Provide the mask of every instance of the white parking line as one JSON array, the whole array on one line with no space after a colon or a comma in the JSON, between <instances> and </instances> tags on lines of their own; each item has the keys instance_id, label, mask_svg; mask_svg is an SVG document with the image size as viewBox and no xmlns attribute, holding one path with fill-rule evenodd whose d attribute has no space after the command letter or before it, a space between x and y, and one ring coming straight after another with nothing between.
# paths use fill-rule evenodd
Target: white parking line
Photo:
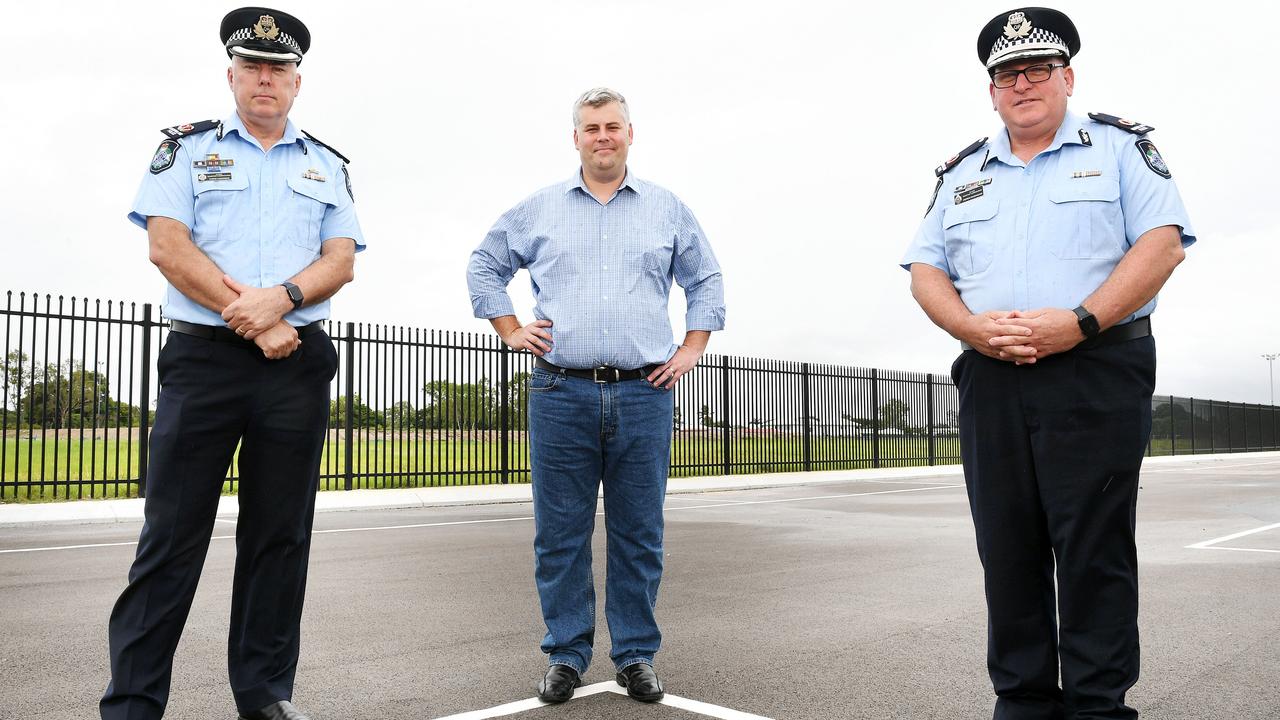
<instances>
[{"instance_id":1,"label":"white parking line","mask_svg":"<svg viewBox=\"0 0 1280 720\"><path fill-rule=\"evenodd\" d=\"M667 694L658 704L666 705L722 720L771 720L763 716L743 712L673 695ZM482 710L471 711L442 717L436 720L484 720L532 710L549 705L536 697L509 703ZM604 693L612 693L626 697L626 691L615 682L601 682L576 689L572 702L581 698Z\"/></svg>"},{"instance_id":2,"label":"white parking line","mask_svg":"<svg viewBox=\"0 0 1280 720\"><path fill-rule=\"evenodd\" d=\"M709 509L713 508L812 501L928 491L963 487L963 485L934 486L856 493L749 501L730 501L704 505L667 507L667 511ZM514 522L531 521L535 518L531 515L524 516L475 520L423 523L314 530L312 535L319 535L413 529ZM24 548L0 550L0 555L7 554L106 547L119 547L137 545L133 542L104 543ZM236 539L233 535L223 536L213 536L211 540Z\"/></svg>"},{"instance_id":3,"label":"white parking line","mask_svg":"<svg viewBox=\"0 0 1280 720\"><path fill-rule=\"evenodd\" d=\"M1244 531L1186 546L1185 549L1211 550L1222 550L1248 552L1280 553L1280 550L1241 548L1214 547L1219 544L1258 533L1280 528L1280 522L1269 525Z\"/></svg>"},{"instance_id":4,"label":"white parking line","mask_svg":"<svg viewBox=\"0 0 1280 720\"><path fill-rule=\"evenodd\" d=\"M1210 546L1244 537L1250 535L1278 528L1280 528L1280 523L1276 523L1270 525L1248 530L1186 546L1187 549L1209 549Z\"/></svg>"},{"instance_id":5,"label":"white parking line","mask_svg":"<svg viewBox=\"0 0 1280 720\"><path fill-rule=\"evenodd\" d=\"M1217 465L1212 461L1199 464L1194 464L1190 467L1174 468L1159 468L1143 469L1141 474L1156 473L1193 472L1203 472L1207 470L1214 471L1230 469L1257 467L1271 465L1280 464L1280 460L1272 460L1263 462L1249 463L1243 463L1228 465Z\"/></svg>"}]
</instances>

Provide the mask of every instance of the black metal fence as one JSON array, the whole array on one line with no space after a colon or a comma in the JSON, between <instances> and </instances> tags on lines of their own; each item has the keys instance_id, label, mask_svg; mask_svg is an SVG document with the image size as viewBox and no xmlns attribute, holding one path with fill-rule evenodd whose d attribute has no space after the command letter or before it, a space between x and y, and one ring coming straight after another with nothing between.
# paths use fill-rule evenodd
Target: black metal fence
<instances>
[{"instance_id":1,"label":"black metal fence","mask_svg":"<svg viewBox=\"0 0 1280 720\"><path fill-rule=\"evenodd\" d=\"M328 436L321 465L321 488L343 489L528 482L526 383L533 357L508 350L495 335L331 322L329 332L341 358L332 389ZM0 407L0 501L133 496L145 494L148 429L158 385L154 361L167 333L167 322L152 305L9 292L4 307L3 403ZM891 467L959 462L956 392L948 376L707 354L676 388L671 475L680 476ZM1280 449L1276 407L1159 396L1153 400L1154 423L1150 455ZM236 464L228 470L227 491L235 491Z\"/></svg>"}]
</instances>

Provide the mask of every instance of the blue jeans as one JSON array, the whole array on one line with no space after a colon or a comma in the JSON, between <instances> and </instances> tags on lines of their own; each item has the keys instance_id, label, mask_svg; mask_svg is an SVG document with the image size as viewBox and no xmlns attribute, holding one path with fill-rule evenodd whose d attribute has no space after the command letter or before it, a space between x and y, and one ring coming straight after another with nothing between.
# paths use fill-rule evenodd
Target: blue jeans
<instances>
[{"instance_id":1,"label":"blue jeans","mask_svg":"<svg viewBox=\"0 0 1280 720\"><path fill-rule=\"evenodd\" d=\"M652 663L662 638L653 614L663 567L663 506L668 470L674 406L673 392L655 388L643 379L605 384L535 369L529 383L529 431L535 523L535 577L547 633L541 646L552 664L566 664L584 675L592 658L595 622L595 604L591 544L599 486L603 480L607 543L606 616L612 640L611 657L617 670L638 663Z\"/></svg>"}]
</instances>

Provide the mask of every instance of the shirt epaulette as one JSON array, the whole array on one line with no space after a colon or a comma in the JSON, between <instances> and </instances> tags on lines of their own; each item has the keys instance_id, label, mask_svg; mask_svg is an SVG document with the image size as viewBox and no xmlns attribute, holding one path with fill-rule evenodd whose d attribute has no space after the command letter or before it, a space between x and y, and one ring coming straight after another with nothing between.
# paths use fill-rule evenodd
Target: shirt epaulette
<instances>
[{"instance_id":1,"label":"shirt epaulette","mask_svg":"<svg viewBox=\"0 0 1280 720\"><path fill-rule=\"evenodd\" d=\"M1099 113L1088 113L1089 118L1097 122L1113 126L1137 135L1141 135L1153 132L1155 127L1115 116Z\"/></svg>"},{"instance_id":2,"label":"shirt epaulette","mask_svg":"<svg viewBox=\"0 0 1280 720\"><path fill-rule=\"evenodd\" d=\"M341 153L331 146L325 143L304 130L302 130L303 135L317 145L330 151L345 163L349 164L351 161Z\"/></svg>"},{"instance_id":3,"label":"shirt epaulette","mask_svg":"<svg viewBox=\"0 0 1280 720\"><path fill-rule=\"evenodd\" d=\"M222 125L220 120L206 120L195 123L190 123L164 128L161 131L166 137L176 139L218 128Z\"/></svg>"},{"instance_id":4,"label":"shirt epaulette","mask_svg":"<svg viewBox=\"0 0 1280 720\"><path fill-rule=\"evenodd\" d=\"M985 145L988 139L986 136L977 140L955 155L940 165L935 170L935 175L940 178L957 165L964 159Z\"/></svg>"}]
</instances>

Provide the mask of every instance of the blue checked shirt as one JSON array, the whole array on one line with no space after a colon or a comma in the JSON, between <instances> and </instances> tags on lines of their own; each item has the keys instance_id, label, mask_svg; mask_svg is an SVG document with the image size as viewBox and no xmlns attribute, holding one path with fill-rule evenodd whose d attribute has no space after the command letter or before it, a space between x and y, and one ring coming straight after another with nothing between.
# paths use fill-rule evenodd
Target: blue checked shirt
<instances>
[{"instance_id":1,"label":"blue checked shirt","mask_svg":"<svg viewBox=\"0 0 1280 720\"><path fill-rule=\"evenodd\" d=\"M223 121L221 138L215 129L165 142L179 145L166 169L146 173L128 219L145 229L148 216L162 216L178 220L190 230L192 242L226 274L248 286L271 287L289 279L317 260L324 240L341 237L353 238L358 252L365 248L342 160L303 136L289 120L281 140L265 151L244 126L236 112ZM165 317L205 325L226 325L218 313L196 303L169 284L164 305ZM288 312L284 320L297 327L328 318L329 301Z\"/></svg>"},{"instance_id":2,"label":"blue checked shirt","mask_svg":"<svg viewBox=\"0 0 1280 720\"><path fill-rule=\"evenodd\" d=\"M541 190L502 215L469 259L468 284L475 317L487 319L516 314L506 287L520 268L529 269L537 319L551 320L552 350L545 357L551 364L580 369L603 366L631 369L666 362L677 349L667 311L672 278L686 291L686 330L718 331L724 328L725 312L721 271L702 230L690 210L673 193L628 173L619 189L607 203L600 203L584 186L580 173L570 180Z\"/></svg>"},{"instance_id":3,"label":"blue checked shirt","mask_svg":"<svg viewBox=\"0 0 1280 720\"><path fill-rule=\"evenodd\" d=\"M1162 160L1144 161L1145 137L1068 112L1052 143L1028 164L1013 154L1003 126L986 147L978 149L945 174L935 202L927 213L900 264L907 269L918 261L946 271L967 308L975 314L991 310L1030 310L1044 307L1075 308L1103 283L1142 233L1165 225L1178 226L1184 248L1197 240L1174 182L1151 168L1164 168ZM1122 323L1151 314L1157 304L1154 298Z\"/></svg>"}]
</instances>

